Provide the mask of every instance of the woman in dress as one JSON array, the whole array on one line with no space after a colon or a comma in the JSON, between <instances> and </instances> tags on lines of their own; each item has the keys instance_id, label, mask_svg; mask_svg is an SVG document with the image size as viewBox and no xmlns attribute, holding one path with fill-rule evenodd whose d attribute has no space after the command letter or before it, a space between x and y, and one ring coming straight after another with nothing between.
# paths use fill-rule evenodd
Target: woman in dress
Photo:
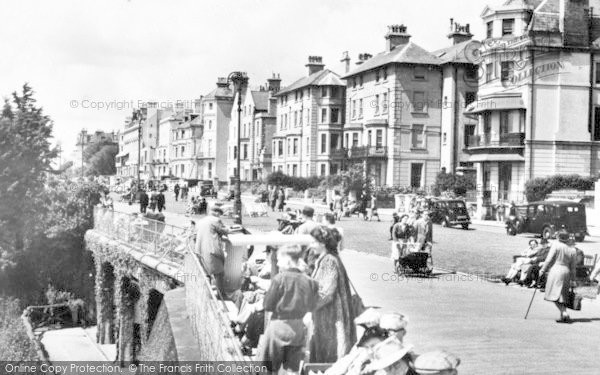
<instances>
[{"instance_id":1,"label":"woman in dress","mask_svg":"<svg viewBox=\"0 0 600 375\"><path fill-rule=\"evenodd\" d=\"M339 257L337 248L338 242L336 230L320 226L310 231L314 241L311 246L318 256L312 276L319 284L319 300L313 315L314 334L310 346L311 362L326 363L334 362L348 353L356 341L356 329L353 322L354 318L351 305L351 294L349 280L344 265Z\"/></svg>"},{"instance_id":2,"label":"woman in dress","mask_svg":"<svg viewBox=\"0 0 600 375\"><path fill-rule=\"evenodd\" d=\"M281 188L280 188L277 193L277 207L279 212L283 212L284 207L285 205L285 193L283 189Z\"/></svg>"},{"instance_id":3,"label":"woman in dress","mask_svg":"<svg viewBox=\"0 0 600 375\"><path fill-rule=\"evenodd\" d=\"M545 292L545 300L550 301L555 303L560 312L560 319L557 320L558 323L570 323L570 318L566 312L566 305L571 284L574 279L577 259L577 253L575 247L568 245L570 234L565 230L558 231L558 241L554 241L551 247L548 255L540 272L540 277L549 270L546 283Z\"/></svg>"}]
</instances>

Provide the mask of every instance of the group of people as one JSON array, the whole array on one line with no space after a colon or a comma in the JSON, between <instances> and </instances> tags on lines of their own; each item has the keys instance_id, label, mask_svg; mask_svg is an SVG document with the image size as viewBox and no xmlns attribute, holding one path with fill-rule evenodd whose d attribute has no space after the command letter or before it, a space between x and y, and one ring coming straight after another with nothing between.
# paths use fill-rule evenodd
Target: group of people
<instances>
[{"instance_id":1,"label":"group of people","mask_svg":"<svg viewBox=\"0 0 600 375\"><path fill-rule=\"evenodd\" d=\"M160 191L153 187L149 194L143 189L139 189L139 197L140 213L146 213L148 208L153 212L157 211L162 212L165 208L165 197L162 191Z\"/></svg>"},{"instance_id":2,"label":"group of people","mask_svg":"<svg viewBox=\"0 0 600 375\"><path fill-rule=\"evenodd\" d=\"M192 196L189 202L188 201L188 206L186 210L186 214L190 214L203 215L207 213L208 203L205 197L198 197Z\"/></svg>"},{"instance_id":3,"label":"group of people","mask_svg":"<svg viewBox=\"0 0 600 375\"><path fill-rule=\"evenodd\" d=\"M271 313L271 318L263 330L263 338L257 345L257 359L270 365L272 371L277 372L280 367L296 372L308 348L311 362L334 362L348 353L356 341L355 312L353 308L351 286L346 270L339 254L342 235L330 220L325 225L314 221L314 209L306 206L302 211L302 222L294 233L311 235L312 241L308 246L283 246L276 249L275 264L269 264L270 271L262 274L268 276L268 281L260 283L255 275L251 277L252 282L263 287L263 292L258 301L264 310ZM197 231L196 251L214 281L217 290L224 296L224 268L225 256L223 242L229 231L219 219L223 213L219 207L212 207L209 215L198 222ZM252 292L251 297L256 305L257 294ZM333 213L325 216L335 222ZM311 327L312 335L308 334L307 326ZM240 307L244 302L244 298L240 298Z\"/></svg>"},{"instance_id":4,"label":"group of people","mask_svg":"<svg viewBox=\"0 0 600 375\"><path fill-rule=\"evenodd\" d=\"M268 198L269 205L274 213L277 209L278 212L283 212L285 205L285 193L284 189L278 186L273 186L269 189Z\"/></svg>"},{"instance_id":5,"label":"group of people","mask_svg":"<svg viewBox=\"0 0 600 375\"><path fill-rule=\"evenodd\" d=\"M430 251L433 243L433 224L428 211L411 211L410 213L401 215L396 212L392 214L393 218L393 222L390 228L390 240L392 241L391 250L391 257L394 262L394 268L397 269L400 259L411 253L425 251Z\"/></svg>"},{"instance_id":6,"label":"group of people","mask_svg":"<svg viewBox=\"0 0 600 375\"><path fill-rule=\"evenodd\" d=\"M538 245L536 240L529 240L529 247L516 257L507 274L502 280L508 285L511 281L517 281L521 286L540 287L545 293L545 300L555 303L560 314L557 323L570 323L571 321L566 309L572 297L573 288L577 286L577 279L586 278L594 282L600 274L600 264L597 264L594 270L588 275L584 266L582 270L586 271L583 275L578 273L584 262L584 253L576 247L573 235L564 229L557 232L555 240L549 241L543 238Z\"/></svg>"}]
</instances>

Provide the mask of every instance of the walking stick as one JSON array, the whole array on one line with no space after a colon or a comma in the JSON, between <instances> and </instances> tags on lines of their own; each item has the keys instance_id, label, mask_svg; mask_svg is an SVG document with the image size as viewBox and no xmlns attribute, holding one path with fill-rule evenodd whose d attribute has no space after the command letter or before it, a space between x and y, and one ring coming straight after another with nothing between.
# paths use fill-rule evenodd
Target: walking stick
<instances>
[{"instance_id":1,"label":"walking stick","mask_svg":"<svg viewBox=\"0 0 600 375\"><path fill-rule=\"evenodd\" d=\"M535 288L530 302L525 316L524 319L526 320L528 315L534 299L535 295L537 291L537 288Z\"/></svg>"}]
</instances>

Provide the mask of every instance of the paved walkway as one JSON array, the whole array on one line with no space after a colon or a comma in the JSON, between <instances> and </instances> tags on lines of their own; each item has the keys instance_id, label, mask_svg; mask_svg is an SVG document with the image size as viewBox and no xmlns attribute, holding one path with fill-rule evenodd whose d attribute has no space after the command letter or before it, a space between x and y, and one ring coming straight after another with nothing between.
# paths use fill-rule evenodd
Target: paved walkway
<instances>
[{"instance_id":1,"label":"paved walkway","mask_svg":"<svg viewBox=\"0 0 600 375\"><path fill-rule=\"evenodd\" d=\"M96 332L96 326L84 329L80 327L48 331L44 332L41 342L48 354L50 362L54 363L62 361L83 361L87 362L98 361L112 362L116 357L115 345L100 345L95 342Z\"/></svg>"}]
</instances>

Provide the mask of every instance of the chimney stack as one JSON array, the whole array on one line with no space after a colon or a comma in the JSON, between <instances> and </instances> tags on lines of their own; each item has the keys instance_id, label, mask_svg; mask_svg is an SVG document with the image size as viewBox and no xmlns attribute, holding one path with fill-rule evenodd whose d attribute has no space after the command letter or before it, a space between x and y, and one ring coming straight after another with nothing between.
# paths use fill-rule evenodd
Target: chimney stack
<instances>
[{"instance_id":1,"label":"chimney stack","mask_svg":"<svg viewBox=\"0 0 600 375\"><path fill-rule=\"evenodd\" d=\"M279 74L277 74L273 73L272 78L267 79L267 89L273 93L277 93L280 89L281 81Z\"/></svg>"},{"instance_id":2,"label":"chimney stack","mask_svg":"<svg viewBox=\"0 0 600 375\"><path fill-rule=\"evenodd\" d=\"M320 56L309 56L308 61L308 63L304 66L308 67L308 75L311 75L315 73L323 70L324 66L322 62L322 57Z\"/></svg>"},{"instance_id":3,"label":"chimney stack","mask_svg":"<svg viewBox=\"0 0 600 375\"><path fill-rule=\"evenodd\" d=\"M356 65L359 65L366 61L372 57L372 55L368 53L362 53L358 55L358 60L356 63Z\"/></svg>"},{"instance_id":4,"label":"chimney stack","mask_svg":"<svg viewBox=\"0 0 600 375\"><path fill-rule=\"evenodd\" d=\"M344 65L345 73L348 73L350 68L350 59L348 51L344 51L346 52L343 52L343 56L341 60L340 61L345 64Z\"/></svg>"},{"instance_id":5,"label":"chimney stack","mask_svg":"<svg viewBox=\"0 0 600 375\"><path fill-rule=\"evenodd\" d=\"M473 36L470 32L470 24L462 25L455 23L453 18L450 18L450 31L447 37L453 41L453 45L455 45L466 41L471 40L472 36Z\"/></svg>"},{"instance_id":6,"label":"chimney stack","mask_svg":"<svg viewBox=\"0 0 600 375\"><path fill-rule=\"evenodd\" d=\"M411 35L407 33L407 26L403 25L392 25L388 26L388 32L385 36L386 42L386 49L388 52L399 46L403 46L409 43Z\"/></svg>"}]
</instances>

